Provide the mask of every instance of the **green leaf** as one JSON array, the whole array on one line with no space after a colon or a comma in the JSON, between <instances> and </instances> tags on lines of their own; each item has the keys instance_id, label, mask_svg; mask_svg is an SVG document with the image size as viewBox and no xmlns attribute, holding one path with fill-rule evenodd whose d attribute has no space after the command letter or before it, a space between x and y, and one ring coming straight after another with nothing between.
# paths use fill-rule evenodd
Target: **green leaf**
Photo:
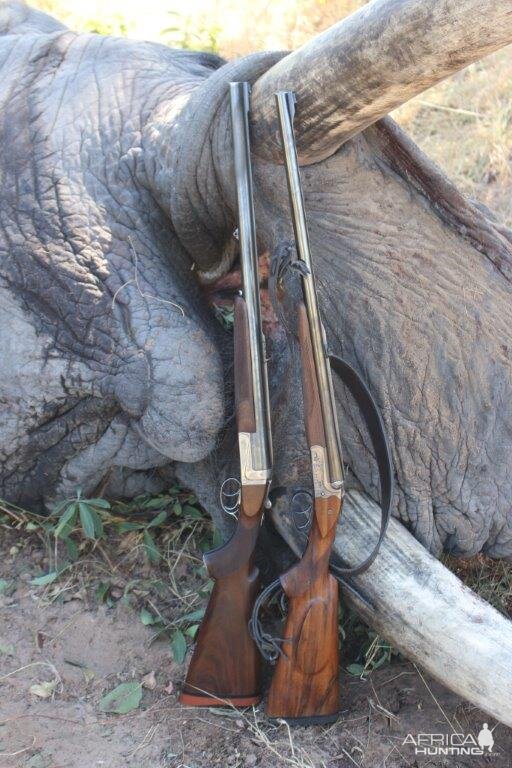
<instances>
[{"instance_id":1,"label":"green leaf","mask_svg":"<svg viewBox=\"0 0 512 768\"><path fill-rule=\"evenodd\" d=\"M164 510L148 523L147 528L149 528L156 527L160 525L166 520L167 516L167 512L168 511Z\"/></svg>"},{"instance_id":2,"label":"green leaf","mask_svg":"<svg viewBox=\"0 0 512 768\"><path fill-rule=\"evenodd\" d=\"M158 563L161 557L160 553L153 538L147 529L143 534L143 539L147 556L151 563L156 564Z\"/></svg>"},{"instance_id":3,"label":"green leaf","mask_svg":"<svg viewBox=\"0 0 512 768\"><path fill-rule=\"evenodd\" d=\"M55 570L57 571L52 571L44 575L35 578L31 580L30 584L37 586L43 586L51 583L57 579L61 571Z\"/></svg>"},{"instance_id":4,"label":"green leaf","mask_svg":"<svg viewBox=\"0 0 512 768\"><path fill-rule=\"evenodd\" d=\"M26 525L26 529L28 532L32 532L38 530L41 526L41 525L32 521L28 521Z\"/></svg>"},{"instance_id":5,"label":"green leaf","mask_svg":"<svg viewBox=\"0 0 512 768\"><path fill-rule=\"evenodd\" d=\"M110 589L110 583L101 582L98 586L95 591L95 597L99 603L103 603L107 600Z\"/></svg>"},{"instance_id":6,"label":"green leaf","mask_svg":"<svg viewBox=\"0 0 512 768\"><path fill-rule=\"evenodd\" d=\"M68 553L69 559L73 562L77 560L79 555L78 547L75 541L69 537L65 539L66 548Z\"/></svg>"},{"instance_id":7,"label":"green leaf","mask_svg":"<svg viewBox=\"0 0 512 768\"><path fill-rule=\"evenodd\" d=\"M44 521L40 524L40 526L46 534L51 535L53 534L55 525L50 521L50 518L46 518L48 519Z\"/></svg>"},{"instance_id":8,"label":"green leaf","mask_svg":"<svg viewBox=\"0 0 512 768\"><path fill-rule=\"evenodd\" d=\"M147 499L142 505L145 510L149 510L160 509L164 506L168 504L169 500L169 496L158 496L158 497Z\"/></svg>"},{"instance_id":9,"label":"green leaf","mask_svg":"<svg viewBox=\"0 0 512 768\"><path fill-rule=\"evenodd\" d=\"M0 594L1 594L7 591L11 583L11 582L5 579L0 579Z\"/></svg>"},{"instance_id":10,"label":"green leaf","mask_svg":"<svg viewBox=\"0 0 512 768\"><path fill-rule=\"evenodd\" d=\"M80 519L83 531L86 538L95 540L95 524L93 514L93 510L84 502L78 502L79 511L80 515Z\"/></svg>"},{"instance_id":11,"label":"green leaf","mask_svg":"<svg viewBox=\"0 0 512 768\"><path fill-rule=\"evenodd\" d=\"M191 612L179 618L179 623L192 623L202 619L206 609L202 608L192 612Z\"/></svg>"},{"instance_id":12,"label":"green leaf","mask_svg":"<svg viewBox=\"0 0 512 768\"><path fill-rule=\"evenodd\" d=\"M347 666L347 671L352 675L360 677L362 673L363 673L365 668L363 664L354 663Z\"/></svg>"},{"instance_id":13,"label":"green leaf","mask_svg":"<svg viewBox=\"0 0 512 768\"><path fill-rule=\"evenodd\" d=\"M195 624L190 626L185 630L185 634L191 638L195 638L196 635L199 627L199 624Z\"/></svg>"},{"instance_id":14,"label":"green leaf","mask_svg":"<svg viewBox=\"0 0 512 768\"><path fill-rule=\"evenodd\" d=\"M128 522L125 522L118 524L117 529L119 533L123 533L141 530L145 527L145 523L139 524L141 523Z\"/></svg>"},{"instance_id":15,"label":"green leaf","mask_svg":"<svg viewBox=\"0 0 512 768\"><path fill-rule=\"evenodd\" d=\"M173 633L171 637L170 643L173 657L175 661L180 664L184 661L186 653L187 646L185 637L183 633L180 629L176 629Z\"/></svg>"},{"instance_id":16,"label":"green leaf","mask_svg":"<svg viewBox=\"0 0 512 768\"><path fill-rule=\"evenodd\" d=\"M155 624L158 620L158 618L154 616L151 612L144 608L140 611L140 618L143 625L147 626Z\"/></svg>"},{"instance_id":17,"label":"green leaf","mask_svg":"<svg viewBox=\"0 0 512 768\"><path fill-rule=\"evenodd\" d=\"M202 512L198 509L188 504L183 507L183 514L188 517L195 519L199 519L203 518Z\"/></svg>"},{"instance_id":18,"label":"green leaf","mask_svg":"<svg viewBox=\"0 0 512 768\"><path fill-rule=\"evenodd\" d=\"M51 517L58 517L68 505L74 504L74 500L66 499L52 506L52 510L50 514Z\"/></svg>"},{"instance_id":19,"label":"green leaf","mask_svg":"<svg viewBox=\"0 0 512 768\"><path fill-rule=\"evenodd\" d=\"M77 513L77 504L73 502L69 504L68 508L62 514L59 521L54 530L54 534L56 538L67 538L71 530L74 525Z\"/></svg>"},{"instance_id":20,"label":"green leaf","mask_svg":"<svg viewBox=\"0 0 512 768\"><path fill-rule=\"evenodd\" d=\"M107 510L111 509L111 504L107 500L100 498L95 498L91 499L87 499L87 503L91 506L98 508Z\"/></svg>"},{"instance_id":21,"label":"green leaf","mask_svg":"<svg viewBox=\"0 0 512 768\"><path fill-rule=\"evenodd\" d=\"M179 501L176 501L173 506L173 508L172 510L174 515L179 516L182 514L182 507Z\"/></svg>"},{"instance_id":22,"label":"green leaf","mask_svg":"<svg viewBox=\"0 0 512 768\"><path fill-rule=\"evenodd\" d=\"M207 598L213 590L214 584L213 580L209 579L198 592L199 596L204 597L202 598Z\"/></svg>"},{"instance_id":23,"label":"green leaf","mask_svg":"<svg viewBox=\"0 0 512 768\"><path fill-rule=\"evenodd\" d=\"M126 714L138 708L142 698L142 685L138 682L132 682L122 683L109 693L104 696L100 702L100 710L105 713L114 714Z\"/></svg>"},{"instance_id":24,"label":"green leaf","mask_svg":"<svg viewBox=\"0 0 512 768\"><path fill-rule=\"evenodd\" d=\"M99 513L94 509L90 507L90 511L93 519L94 525L95 538L98 539L103 537L104 531L103 522L101 517Z\"/></svg>"}]
</instances>

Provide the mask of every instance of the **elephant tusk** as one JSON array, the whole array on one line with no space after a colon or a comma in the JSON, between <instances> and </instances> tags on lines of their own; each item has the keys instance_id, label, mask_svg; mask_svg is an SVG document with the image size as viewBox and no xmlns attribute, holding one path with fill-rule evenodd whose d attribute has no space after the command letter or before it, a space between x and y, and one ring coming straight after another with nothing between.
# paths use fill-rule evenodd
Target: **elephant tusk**
<instances>
[{"instance_id":1,"label":"elephant tusk","mask_svg":"<svg viewBox=\"0 0 512 768\"><path fill-rule=\"evenodd\" d=\"M417 663L449 689L512 728L512 622L479 597L418 542L401 523L392 519L376 560L365 573L352 579L342 590L344 597L365 621L380 633L409 659ZM371 548L379 533L380 511L378 505L365 494L351 490L346 495L334 548L335 553L351 566L357 565ZM288 516L276 513L274 522L286 540L296 552L300 551L297 532Z\"/></svg>"},{"instance_id":2,"label":"elephant tusk","mask_svg":"<svg viewBox=\"0 0 512 768\"><path fill-rule=\"evenodd\" d=\"M375 0L334 25L276 64L259 78L254 87L252 100L253 151L263 158L282 163L273 95L278 90L294 90L298 96L296 125L297 147L301 164L318 162L333 154L346 140L416 95L488 54L512 42L512 10L509 0L495 0L491 3L483 3L479 0Z\"/></svg>"}]
</instances>

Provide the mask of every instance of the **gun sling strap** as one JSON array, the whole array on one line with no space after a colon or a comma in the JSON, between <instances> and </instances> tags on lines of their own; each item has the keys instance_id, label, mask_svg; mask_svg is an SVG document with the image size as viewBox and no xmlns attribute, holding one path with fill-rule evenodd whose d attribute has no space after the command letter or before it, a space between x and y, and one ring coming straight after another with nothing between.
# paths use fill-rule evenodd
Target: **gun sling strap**
<instances>
[{"instance_id":1,"label":"gun sling strap","mask_svg":"<svg viewBox=\"0 0 512 768\"><path fill-rule=\"evenodd\" d=\"M355 369L341 357L331 354L329 358L331 369L336 374L355 400L369 434L379 473L381 520L379 536L375 545L368 557L355 566L346 566L338 555L332 554L330 560L330 570L348 589L356 594L358 598L366 602L363 596L347 582L348 578L359 575L368 569L376 557L385 535L389 521L393 494L393 474L390 450L381 416L370 390ZM296 345L295 335L290 329L277 294L278 287L283 289L283 278L286 272L298 274L306 267L302 262L289 258L293 247L287 243L276 251L272 260L269 278L269 294L276 314L285 330L291 350ZM259 616L261 607L273 597L281 588L281 583L279 578L266 587L257 598L249 624L251 634L264 658L274 664L282 652L281 647L284 638L275 637L264 631Z\"/></svg>"},{"instance_id":2,"label":"gun sling strap","mask_svg":"<svg viewBox=\"0 0 512 768\"><path fill-rule=\"evenodd\" d=\"M377 555L386 532L389 520L393 493L393 475L390 451L380 412L370 391L363 380L351 365L340 357L331 354L329 357L331 368L337 375L355 400L368 431L379 473L380 492L381 522L379 536L373 550L364 561L353 567L342 566L340 558L336 555L331 555L330 566L334 574L342 577L359 575L371 565Z\"/></svg>"},{"instance_id":3,"label":"gun sling strap","mask_svg":"<svg viewBox=\"0 0 512 768\"><path fill-rule=\"evenodd\" d=\"M368 432L379 472L381 518L380 533L374 548L364 561L353 567L346 566L338 555L331 555L330 565L332 572L341 578L359 575L369 567L377 555L386 532L389 520L393 494L393 473L390 449L381 416L372 394L362 378L352 366L341 357L331 354L329 358L332 371L336 374L355 400ZM282 304L278 296L278 288L283 292L285 274L288 278L294 273L297 278L305 267L304 263L292 257L293 245L287 241L277 248L272 259L268 283L270 298L275 311L286 332L291 350L296 344L296 337L290 328L282 308Z\"/></svg>"}]
</instances>

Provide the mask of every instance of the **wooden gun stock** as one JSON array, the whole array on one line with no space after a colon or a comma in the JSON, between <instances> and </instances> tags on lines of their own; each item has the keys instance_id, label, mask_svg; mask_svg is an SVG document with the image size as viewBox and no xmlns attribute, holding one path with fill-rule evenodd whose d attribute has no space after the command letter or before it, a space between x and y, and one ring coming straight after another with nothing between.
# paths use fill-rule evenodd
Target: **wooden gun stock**
<instances>
[{"instance_id":1,"label":"wooden gun stock","mask_svg":"<svg viewBox=\"0 0 512 768\"><path fill-rule=\"evenodd\" d=\"M206 612L198 632L195 648L180 699L181 704L195 706L226 706L247 707L260 701L260 655L249 632L248 625L259 586L259 573L253 557L267 491L267 485L242 485L239 519L233 535L222 547L204 554L204 562L210 575L215 581ZM235 396L238 432L252 432L255 428L254 407L251 380L251 363L249 335L245 301L238 297L235 302Z\"/></svg>"},{"instance_id":2,"label":"wooden gun stock","mask_svg":"<svg viewBox=\"0 0 512 768\"><path fill-rule=\"evenodd\" d=\"M281 577L281 583L289 602L288 613L280 655L274 672L266 709L269 716L303 724L329 722L336 719L339 708L338 583L329 572L329 559L336 531L336 525L341 508L340 495L327 495L315 499L313 520L306 550L301 560ZM315 451L325 449L325 438L308 321L305 307L302 303L299 307L298 324L302 363L302 376L306 432L314 466Z\"/></svg>"},{"instance_id":3,"label":"wooden gun stock","mask_svg":"<svg viewBox=\"0 0 512 768\"><path fill-rule=\"evenodd\" d=\"M255 704L260 700L260 656L249 633L248 624L259 585L259 573L252 556L259 529L260 516L248 516L241 510L236 530L230 540L222 547L207 554L204 559L209 572L215 582L205 615L199 629L194 652L180 699L181 703L193 706L226 706L226 702L239 708Z\"/></svg>"},{"instance_id":4,"label":"wooden gun stock","mask_svg":"<svg viewBox=\"0 0 512 768\"><path fill-rule=\"evenodd\" d=\"M273 676L266 709L268 716L304 724L330 722L336 719L339 708L338 587L337 581L328 571L328 560L334 537L334 528L327 537L323 536L315 519L311 532L307 549L301 561L280 578L289 603L281 651ZM316 508L315 514L325 514L325 510Z\"/></svg>"}]
</instances>

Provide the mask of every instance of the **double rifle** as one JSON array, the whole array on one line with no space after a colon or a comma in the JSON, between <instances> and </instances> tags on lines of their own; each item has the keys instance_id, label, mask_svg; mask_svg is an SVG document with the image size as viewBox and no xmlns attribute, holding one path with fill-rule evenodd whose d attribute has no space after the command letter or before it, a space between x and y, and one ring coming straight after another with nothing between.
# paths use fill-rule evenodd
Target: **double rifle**
<instances>
[{"instance_id":1,"label":"double rifle","mask_svg":"<svg viewBox=\"0 0 512 768\"><path fill-rule=\"evenodd\" d=\"M338 582L330 571L330 557L344 495L343 464L329 357L324 329L320 318L293 129L295 98L291 92L276 93L276 98L295 237L296 265L302 284L302 298L297 307L297 333L300 347L305 428L311 459L313 487L313 514L307 546L301 559L276 582L288 598L288 613L282 639L271 641L275 652L264 652L269 636L262 634L258 614L262 601L276 586L272 585L259 595L259 574L253 555L265 507L270 509L269 494L272 470L272 447L265 345L261 324L258 264L249 139L249 110L250 86L246 83L230 83L230 89L243 293L235 298L234 323L234 356L235 402L240 461L239 517L233 535L224 545L205 554L204 563L215 584L199 632L180 700L184 705L247 707L261 700L261 652L276 663L266 707L269 716L299 723L329 722L336 719L339 708L339 679ZM337 371L354 395L365 416L379 463L383 512L379 541L371 556L357 569L337 566L338 575L359 573L372 562L385 531L391 495L390 465L380 419L370 395L349 365L337 358Z\"/></svg>"}]
</instances>

